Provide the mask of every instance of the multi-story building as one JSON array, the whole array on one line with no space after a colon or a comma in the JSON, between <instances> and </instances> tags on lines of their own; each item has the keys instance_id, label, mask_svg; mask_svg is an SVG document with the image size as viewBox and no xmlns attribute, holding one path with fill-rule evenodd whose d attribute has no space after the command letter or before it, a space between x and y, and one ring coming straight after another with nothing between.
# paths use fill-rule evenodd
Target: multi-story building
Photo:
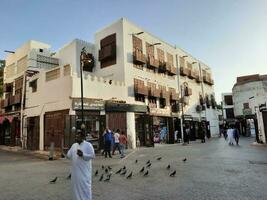
<instances>
[{"instance_id":1,"label":"multi-story building","mask_svg":"<svg viewBox=\"0 0 267 200\"><path fill-rule=\"evenodd\" d=\"M262 104L266 104L267 100L267 75L263 75L255 74L256 75L251 75L238 77L236 82L232 89L234 106L234 112L236 117L241 123L241 132L245 135L249 135L255 132L257 140L260 141L266 142L266 134L264 130L264 125L267 129L267 120L265 116L265 111L260 112L260 107Z\"/></svg>"},{"instance_id":2,"label":"multi-story building","mask_svg":"<svg viewBox=\"0 0 267 200\"><path fill-rule=\"evenodd\" d=\"M120 19L95 34L95 40L94 44L75 39L55 53L49 52L49 45L32 41L15 51L14 55L8 56L5 71L5 86L12 85L13 90L5 90L5 101L8 101L4 106L6 112L2 117L7 124L17 118L21 123L19 134L15 136L20 139L23 146L29 149L47 149L52 141L60 149L62 145L69 146L73 141L72 127L80 127L82 121L81 102L81 76L80 67L83 66L83 71L84 120L86 132L90 133L92 142L97 146L102 145L102 134L105 128L118 129L127 133L129 147L134 148L138 145L145 146L150 146L154 144L154 139L160 135L165 137L166 143L174 143L176 129L182 135L181 123L191 128L191 139L197 139L200 123L205 124L208 134L218 134L218 123L211 71L209 67L182 50L167 43L147 32L125 19ZM11 101L16 95L21 97L15 102Z\"/></svg>"},{"instance_id":3,"label":"multi-story building","mask_svg":"<svg viewBox=\"0 0 267 200\"><path fill-rule=\"evenodd\" d=\"M234 109L233 98L232 93L222 93L222 105L223 113L223 117L226 122L230 122L235 120Z\"/></svg>"}]
</instances>

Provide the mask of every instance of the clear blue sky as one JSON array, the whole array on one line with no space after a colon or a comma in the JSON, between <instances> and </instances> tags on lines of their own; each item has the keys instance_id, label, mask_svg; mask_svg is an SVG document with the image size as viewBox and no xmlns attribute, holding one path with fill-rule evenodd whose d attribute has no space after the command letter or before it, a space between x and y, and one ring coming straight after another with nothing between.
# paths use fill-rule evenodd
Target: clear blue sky
<instances>
[{"instance_id":1,"label":"clear blue sky","mask_svg":"<svg viewBox=\"0 0 267 200\"><path fill-rule=\"evenodd\" d=\"M157 36L171 44L175 44L207 64L212 68L213 74L215 81L215 89L217 100L221 93L231 91L233 85L237 76L258 73L263 74L267 74L267 0L131 0L39 0L0 0L0 60L6 57L4 50L14 50L28 40L33 39L50 44L53 50L56 50L75 38L80 38L92 42L95 32L114 21L122 17L125 17Z\"/></svg>"}]
</instances>

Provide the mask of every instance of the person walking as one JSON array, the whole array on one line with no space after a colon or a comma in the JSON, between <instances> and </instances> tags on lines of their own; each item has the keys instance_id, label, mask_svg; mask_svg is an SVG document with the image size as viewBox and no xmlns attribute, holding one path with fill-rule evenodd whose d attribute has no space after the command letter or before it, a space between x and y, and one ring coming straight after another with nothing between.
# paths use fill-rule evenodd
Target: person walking
<instances>
[{"instance_id":1,"label":"person walking","mask_svg":"<svg viewBox=\"0 0 267 200\"><path fill-rule=\"evenodd\" d=\"M103 135L104 139L104 150L105 158L107 158L107 153L110 159L111 158L112 158L110 151L111 151L112 135L112 133L107 127Z\"/></svg>"},{"instance_id":2,"label":"person walking","mask_svg":"<svg viewBox=\"0 0 267 200\"><path fill-rule=\"evenodd\" d=\"M234 140L235 140L237 147L239 144L239 132L236 127L235 129L234 127L233 132Z\"/></svg>"},{"instance_id":3,"label":"person walking","mask_svg":"<svg viewBox=\"0 0 267 200\"><path fill-rule=\"evenodd\" d=\"M229 126L231 127L227 129L227 133L228 141L229 145L234 145L233 141L234 139L233 140L234 128L233 130L232 125Z\"/></svg>"},{"instance_id":4,"label":"person walking","mask_svg":"<svg viewBox=\"0 0 267 200\"><path fill-rule=\"evenodd\" d=\"M185 142L189 144L190 134L190 126L187 126L185 130Z\"/></svg>"},{"instance_id":5,"label":"person walking","mask_svg":"<svg viewBox=\"0 0 267 200\"><path fill-rule=\"evenodd\" d=\"M201 125L201 128L199 129L200 133L201 143L205 143L205 140L206 130L204 125Z\"/></svg>"},{"instance_id":6,"label":"person walking","mask_svg":"<svg viewBox=\"0 0 267 200\"><path fill-rule=\"evenodd\" d=\"M120 131L118 128L117 130L114 134L114 145L112 155L114 155L116 149L118 148L119 154L121 154L120 145L119 139L120 135Z\"/></svg>"},{"instance_id":7,"label":"person walking","mask_svg":"<svg viewBox=\"0 0 267 200\"><path fill-rule=\"evenodd\" d=\"M124 151L126 146L127 140L127 138L124 132L125 131L122 131L119 137L120 148L121 152L121 158L124 158L125 156L125 155Z\"/></svg>"},{"instance_id":8,"label":"person walking","mask_svg":"<svg viewBox=\"0 0 267 200\"><path fill-rule=\"evenodd\" d=\"M73 199L76 200L92 200L91 181L92 168L92 164L91 160L95 158L95 154L94 149L91 143L85 141L85 137L84 133L80 130L77 130L76 137L76 143L73 144L67 154L67 158L71 160L71 185L73 193Z\"/></svg>"}]
</instances>

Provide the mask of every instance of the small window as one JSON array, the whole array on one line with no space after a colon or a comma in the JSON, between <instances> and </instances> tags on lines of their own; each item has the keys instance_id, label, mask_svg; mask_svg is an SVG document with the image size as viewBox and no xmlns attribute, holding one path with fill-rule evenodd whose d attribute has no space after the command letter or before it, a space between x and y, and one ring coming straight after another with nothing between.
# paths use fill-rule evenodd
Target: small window
<instances>
[{"instance_id":1,"label":"small window","mask_svg":"<svg viewBox=\"0 0 267 200\"><path fill-rule=\"evenodd\" d=\"M245 109L249 109L249 103L243 103L243 108Z\"/></svg>"},{"instance_id":2,"label":"small window","mask_svg":"<svg viewBox=\"0 0 267 200\"><path fill-rule=\"evenodd\" d=\"M33 88L32 89L32 93L36 92L37 90L37 79L34 80L30 82L29 83L29 87Z\"/></svg>"},{"instance_id":3,"label":"small window","mask_svg":"<svg viewBox=\"0 0 267 200\"><path fill-rule=\"evenodd\" d=\"M40 51L42 54L43 50L44 49L39 49L39 53Z\"/></svg>"}]
</instances>

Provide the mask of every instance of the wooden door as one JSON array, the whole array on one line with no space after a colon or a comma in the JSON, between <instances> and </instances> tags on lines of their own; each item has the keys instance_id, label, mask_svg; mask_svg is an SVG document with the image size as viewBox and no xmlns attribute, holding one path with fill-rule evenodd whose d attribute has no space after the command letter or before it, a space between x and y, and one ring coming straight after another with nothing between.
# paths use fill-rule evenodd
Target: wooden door
<instances>
[{"instance_id":1,"label":"wooden door","mask_svg":"<svg viewBox=\"0 0 267 200\"><path fill-rule=\"evenodd\" d=\"M30 150L39 150L39 126L40 120L39 116L35 117L28 117L27 120L27 149Z\"/></svg>"},{"instance_id":2,"label":"wooden door","mask_svg":"<svg viewBox=\"0 0 267 200\"><path fill-rule=\"evenodd\" d=\"M265 136L265 143L267 140L267 111L263 111L262 113L263 121Z\"/></svg>"},{"instance_id":3,"label":"wooden door","mask_svg":"<svg viewBox=\"0 0 267 200\"><path fill-rule=\"evenodd\" d=\"M47 150L49 149L51 143L54 142L55 146L55 148L60 149L61 149L63 140L64 138L65 118L65 115L68 115L69 111L67 110L63 110L59 111L49 112L45 113L44 122L44 149Z\"/></svg>"},{"instance_id":4,"label":"wooden door","mask_svg":"<svg viewBox=\"0 0 267 200\"><path fill-rule=\"evenodd\" d=\"M126 135L127 133L127 125L126 112L108 112L107 115L107 124L109 129L113 131L117 131L115 130L120 129L121 133L123 130Z\"/></svg>"}]
</instances>

